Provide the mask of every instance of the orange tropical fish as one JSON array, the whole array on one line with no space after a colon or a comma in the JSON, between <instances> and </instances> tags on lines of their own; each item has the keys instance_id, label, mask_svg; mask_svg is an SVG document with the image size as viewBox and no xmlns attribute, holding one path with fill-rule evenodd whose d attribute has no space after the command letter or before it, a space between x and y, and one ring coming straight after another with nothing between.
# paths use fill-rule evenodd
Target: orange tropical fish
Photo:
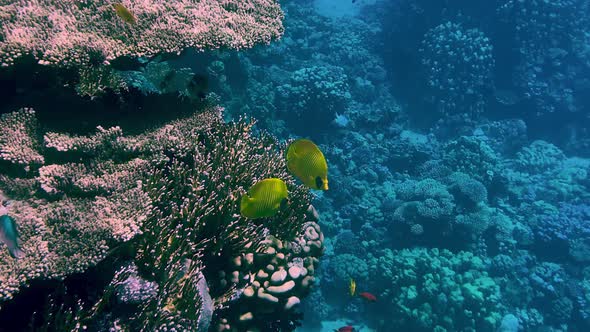
<instances>
[{"instance_id":1,"label":"orange tropical fish","mask_svg":"<svg viewBox=\"0 0 590 332\"><path fill-rule=\"evenodd\" d=\"M358 295L363 298L369 302L375 302L377 301L377 297L374 295L368 292L363 292Z\"/></svg>"}]
</instances>

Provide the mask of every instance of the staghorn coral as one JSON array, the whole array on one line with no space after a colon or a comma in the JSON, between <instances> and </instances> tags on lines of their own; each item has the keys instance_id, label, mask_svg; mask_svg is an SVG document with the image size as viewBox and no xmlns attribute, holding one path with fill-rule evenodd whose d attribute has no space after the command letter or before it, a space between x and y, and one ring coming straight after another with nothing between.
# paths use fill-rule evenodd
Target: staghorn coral
<instances>
[{"instance_id":1,"label":"staghorn coral","mask_svg":"<svg viewBox=\"0 0 590 332\"><path fill-rule=\"evenodd\" d=\"M204 1L186 0L166 1L162 0L120 1L122 5L130 11L135 18L135 23L129 23L118 16L110 1L88 1L38 0L32 1L16 0L3 3L0 9L1 24L0 41L0 64L7 66L14 64L15 60L27 54L33 55L41 64L82 66L88 63L105 63L122 56L138 57L143 56L149 57L161 53L179 53L186 48L211 49L223 46L234 48L250 47L257 43L268 42L282 34L282 12L278 4L271 0L229 1L208 0Z\"/></svg>"},{"instance_id":2,"label":"staghorn coral","mask_svg":"<svg viewBox=\"0 0 590 332\"><path fill-rule=\"evenodd\" d=\"M75 163L58 164L53 158L50 164L46 156L53 147L42 144L36 128L37 124L33 110L25 109L3 116L4 119L20 119L19 128L29 128L25 131L17 130L4 132L9 135L4 142L13 143L23 142L24 152L35 157L15 159L21 165L31 172L13 174L5 173L6 167L0 173L0 191L5 196L6 206L3 212L11 215L16 219L20 232L25 257L15 261L4 250L0 252L0 259L6 268L1 271L0 302L10 299L20 286L26 286L31 280L39 278L60 279L70 274L81 272L105 258L108 250L123 242L128 241L141 233L141 224L147 217L150 199L141 186L149 168L146 160L134 159L117 163L93 156L88 156ZM16 162L10 153L2 156L2 162ZM69 154L63 149L61 153Z\"/></svg>"},{"instance_id":3,"label":"staghorn coral","mask_svg":"<svg viewBox=\"0 0 590 332\"><path fill-rule=\"evenodd\" d=\"M316 223L304 223L309 202L308 191L301 186L295 186L293 178L288 174L278 144L269 136L254 137L249 133L253 124L244 120L235 124L225 125L216 110L160 128L159 132L127 140L123 145L134 151L145 151L146 142L157 136L157 144L147 144L147 151L163 149L162 159L155 161L156 169L145 186L153 201L150 216L145 224L144 236L138 246L137 263L145 278L157 282L161 290L156 298L140 308L137 318L131 320L129 324L144 330L191 330L206 331L206 326L216 326L230 330L240 329L246 326L265 330L269 323L269 313L254 311L241 313L241 303L266 303L270 299L277 302L275 312L280 318L272 323L287 327L298 318L291 309L312 283L314 267L321 252L323 238ZM279 177L286 180L290 193L290 206L275 217L252 221L237 214L239 199L252 184L266 177ZM292 266L298 266L307 276L286 278L281 293L276 281L268 284L259 269L290 271Z\"/></svg>"},{"instance_id":4,"label":"staghorn coral","mask_svg":"<svg viewBox=\"0 0 590 332\"><path fill-rule=\"evenodd\" d=\"M40 145L36 137L38 128L37 122L32 109L24 108L15 112L0 115L0 128L3 128L0 132L0 162L6 165L6 163L18 166L28 170L30 165L40 165L44 163L44 158L38 151Z\"/></svg>"}]
</instances>

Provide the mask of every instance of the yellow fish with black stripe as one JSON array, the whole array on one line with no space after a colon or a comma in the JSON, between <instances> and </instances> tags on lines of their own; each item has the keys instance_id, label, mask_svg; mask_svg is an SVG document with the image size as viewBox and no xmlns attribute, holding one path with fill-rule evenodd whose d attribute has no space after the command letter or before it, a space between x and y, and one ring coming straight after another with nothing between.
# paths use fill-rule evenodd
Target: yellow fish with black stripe
<instances>
[{"instance_id":1,"label":"yellow fish with black stripe","mask_svg":"<svg viewBox=\"0 0 590 332\"><path fill-rule=\"evenodd\" d=\"M241 215L247 218L253 219L273 216L278 212L282 205L287 202L288 194L287 186L283 180L276 178L269 178L260 181L253 185L249 190L247 194L243 195L241 199L240 210Z\"/></svg>"},{"instance_id":2,"label":"yellow fish with black stripe","mask_svg":"<svg viewBox=\"0 0 590 332\"><path fill-rule=\"evenodd\" d=\"M297 139L290 144L287 151L287 166L288 170L301 180L309 188L321 190L328 190L328 180L327 178L328 168L326 160L323 154L317 145L310 140L306 139Z\"/></svg>"}]
</instances>

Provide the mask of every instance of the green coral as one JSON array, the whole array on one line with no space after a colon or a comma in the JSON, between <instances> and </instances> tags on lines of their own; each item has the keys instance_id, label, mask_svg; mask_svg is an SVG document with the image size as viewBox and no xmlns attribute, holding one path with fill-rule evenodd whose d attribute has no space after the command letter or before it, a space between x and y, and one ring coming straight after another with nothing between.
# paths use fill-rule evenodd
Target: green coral
<instances>
[{"instance_id":1,"label":"green coral","mask_svg":"<svg viewBox=\"0 0 590 332\"><path fill-rule=\"evenodd\" d=\"M411 329L413 331L494 331L499 324L504 310L502 305L499 285L486 272L487 266L481 258L469 252L459 252L455 254L447 250L415 248L394 251L387 249L370 262L370 279L380 285L388 285L382 292L381 299L393 308L388 313L389 328Z\"/></svg>"}]
</instances>

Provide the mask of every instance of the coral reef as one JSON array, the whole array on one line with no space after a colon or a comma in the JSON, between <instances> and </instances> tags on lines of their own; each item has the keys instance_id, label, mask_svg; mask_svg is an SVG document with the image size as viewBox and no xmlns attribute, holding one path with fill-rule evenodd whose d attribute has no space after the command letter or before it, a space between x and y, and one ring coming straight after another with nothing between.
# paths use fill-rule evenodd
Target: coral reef
<instances>
[{"instance_id":1,"label":"coral reef","mask_svg":"<svg viewBox=\"0 0 590 332\"><path fill-rule=\"evenodd\" d=\"M380 297L394 312L382 311L383 318L387 317L388 328L408 328L414 331L438 331L449 330L494 331L502 317L504 309L501 303L500 288L492 278L487 275L485 262L480 258L468 252L452 253L446 250L433 249L429 250L416 248L397 251L385 250L370 261L371 282L375 285L388 285L379 289Z\"/></svg>"},{"instance_id":2,"label":"coral reef","mask_svg":"<svg viewBox=\"0 0 590 332\"><path fill-rule=\"evenodd\" d=\"M354 17L316 9L316 1L282 0L285 32L277 43L238 52L231 51L281 36L282 13L274 1L160 1L120 2L134 17L122 15L106 2L60 6L53 16L40 13L27 16L34 7L48 8L57 1L32 2L14 1L0 10L10 21L4 22L0 50L20 44L18 53L3 53L3 75L18 83L6 89L18 97L7 100L4 110L24 109L0 116L0 212L15 216L26 256L18 261L1 251L1 314L41 280L58 280L71 288L72 277L107 270L106 280L80 301L70 294L54 297L56 317L40 317L63 331L79 325L91 330L293 331L302 320L311 332L348 325L382 331L590 331L590 255L589 100L588 0L531 1L510 0L435 2L426 0L356 1L347 5ZM148 106L157 105L160 122L129 131L123 122L105 122L88 132L83 129L60 130L44 125L43 106L19 91L44 85L43 75L56 76L38 95L49 95L66 87L90 100L75 111L102 101L100 119L121 104L132 105L120 112L149 120ZM310 136L323 151L329 163L330 191L310 193L285 172L283 146L266 132L286 141L297 135ZM249 221L238 214L239 197L255 182L267 177L285 178L290 194L289 208L270 218ZM78 19L72 25L83 39L89 32L77 25L95 17L88 28L105 28L96 43L58 44L62 25L23 36L19 27L40 19L45 22L66 17ZM172 121L177 101L204 111ZM187 48L220 48L214 52L184 52L173 60L161 52L176 53ZM27 48L28 40L47 35L38 48ZM184 33L165 29L180 20ZM20 71L25 61L39 62L26 71ZM224 106L226 122L212 104ZM155 4L158 12L146 13L146 6ZM351 278L356 284L356 295L351 296ZM255 124L241 114L259 119Z\"/></svg>"},{"instance_id":3,"label":"coral reef","mask_svg":"<svg viewBox=\"0 0 590 332\"><path fill-rule=\"evenodd\" d=\"M259 42L268 42L282 34L282 13L278 4L271 0L235 1L203 1L181 0L169 1L150 0L141 2L125 1L119 3L135 18L132 23L119 16L111 1L99 1L72 3L68 1L13 1L1 7L2 31L0 46L0 63L4 66L11 66L17 58L30 54L35 56L41 64L84 66L90 63L97 64L108 62L122 56L149 57L163 53L179 53L186 48L211 49L223 46L238 48L250 47Z\"/></svg>"},{"instance_id":4,"label":"coral reef","mask_svg":"<svg viewBox=\"0 0 590 332\"><path fill-rule=\"evenodd\" d=\"M484 97L485 89L490 87L490 79L494 68L494 60L492 56L493 46L483 32L477 29L465 29L459 24L451 22L446 22L428 31L424 37L421 50L422 62L426 72L428 85L435 93L434 102L438 111L447 115L455 113L465 113L473 115L483 112L485 105Z\"/></svg>"},{"instance_id":5,"label":"coral reef","mask_svg":"<svg viewBox=\"0 0 590 332\"><path fill-rule=\"evenodd\" d=\"M220 108L211 107L188 117L136 136L124 135L121 128L97 128L96 134L81 136L52 132L42 133L30 108L3 116L2 121L10 128L2 142L4 152L14 142L27 141L32 151L43 158L17 158L6 152L3 162L26 168L26 172L4 173L0 176L4 211L16 219L21 233L22 248L27 256L16 261L5 250L0 255L2 262L2 302L12 299L18 289L37 279L63 279L74 273L81 273L124 248L135 252L133 260L120 268L91 312L79 314L86 327L106 321L144 330L194 329L205 332L210 325L231 331L247 328L265 330L272 327L292 331L298 319L296 307L314 282L314 272L323 251L323 237L310 206L307 190L297 185L288 173L277 143L269 136L251 136L252 123L242 120L234 124L223 124ZM284 178L289 186L290 195L289 208L275 217L254 222L241 217L236 211L240 195L259 179L272 176ZM113 295L121 305L131 305L136 315L104 311ZM240 312L246 303L277 303L274 310Z\"/></svg>"}]
</instances>

